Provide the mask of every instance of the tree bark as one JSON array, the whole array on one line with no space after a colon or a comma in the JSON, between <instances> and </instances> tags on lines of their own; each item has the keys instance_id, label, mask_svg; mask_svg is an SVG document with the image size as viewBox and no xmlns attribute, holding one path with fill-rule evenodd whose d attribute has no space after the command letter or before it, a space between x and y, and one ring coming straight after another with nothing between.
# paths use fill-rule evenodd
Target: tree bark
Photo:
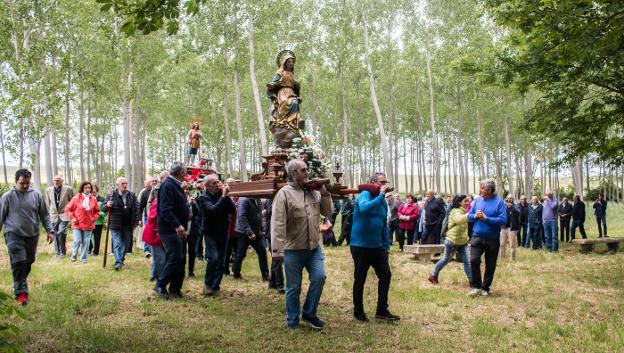
<instances>
[{"instance_id":1,"label":"tree bark","mask_svg":"<svg viewBox=\"0 0 624 353\"><path fill-rule=\"evenodd\" d=\"M46 124L45 128L47 131L43 138L44 140L44 153L46 161L45 167L46 173L46 182L47 186L51 186L53 182L53 178L52 157L50 138L51 134L49 124Z\"/></svg>"},{"instance_id":2,"label":"tree bark","mask_svg":"<svg viewBox=\"0 0 624 353\"><path fill-rule=\"evenodd\" d=\"M87 180L85 179L84 156L84 120L85 116L84 101L84 81L81 77L80 81L79 108L79 152L80 174L81 181Z\"/></svg>"},{"instance_id":3,"label":"tree bark","mask_svg":"<svg viewBox=\"0 0 624 353\"><path fill-rule=\"evenodd\" d=\"M0 147L2 150L2 161L3 165L4 183L8 185L8 177L6 161L6 152L4 143L3 126L3 121L0 120Z\"/></svg>"},{"instance_id":4,"label":"tree bark","mask_svg":"<svg viewBox=\"0 0 624 353\"><path fill-rule=\"evenodd\" d=\"M39 150L40 152L40 141L33 141L30 145L30 149L31 159L33 167L33 173L32 173L34 184L34 189L40 191L41 189L41 182L40 155Z\"/></svg>"},{"instance_id":5,"label":"tree bark","mask_svg":"<svg viewBox=\"0 0 624 353\"><path fill-rule=\"evenodd\" d=\"M366 66L369 80L371 100L377 121L378 129L382 147L385 170L385 172L391 184L395 184L394 180L394 175L392 161L390 157L390 150L388 141L384 127L381 113L377 98L375 87L375 83L373 71L370 59L370 47L368 33L368 21L365 16L363 19L364 34L365 56Z\"/></svg>"},{"instance_id":6,"label":"tree bark","mask_svg":"<svg viewBox=\"0 0 624 353\"><path fill-rule=\"evenodd\" d=\"M349 166L351 163L348 158L348 147L349 143L348 134L348 122L347 111L344 88L344 78L342 66L342 62L340 60L338 64L339 84L339 92L341 105L342 129L342 138L341 159L341 163L344 170L344 165ZM343 183L347 185L351 182L348 174Z\"/></svg>"},{"instance_id":7,"label":"tree bark","mask_svg":"<svg viewBox=\"0 0 624 353\"><path fill-rule=\"evenodd\" d=\"M514 183L514 175L512 163L512 156L511 143L509 133L509 124L508 119L506 116L504 119L504 135L506 148L507 160L507 172L508 176L509 188L508 193L515 196Z\"/></svg>"},{"instance_id":8,"label":"tree bark","mask_svg":"<svg viewBox=\"0 0 624 353\"><path fill-rule=\"evenodd\" d=\"M223 113L224 127L226 150L226 157L227 161L226 166L226 171L225 176L230 177L233 170L232 156L231 145L232 145L231 136L229 128L228 107L228 90L227 84L228 82L226 72L224 72L223 87L224 87L223 96ZM227 63L228 59L227 54L227 50L224 53L224 63L227 68Z\"/></svg>"},{"instance_id":9,"label":"tree bark","mask_svg":"<svg viewBox=\"0 0 624 353\"><path fill-rule=\"evenodd\" d=\"M428 84L430 104L430 118L431 128L432 150L433 177L435 182L435 186L438 192L439 192L441 188L440 171L440 158L438 154L438 139L437 135L436 126L435 103L434 100L433 77L431 65L431 58L427 54L426 63L426 68L428 80Z\"/></svg>"},{"instance_id":10,"label":"tree bark","mask_svg":"<svg viewBox=\"0 0 624 353\"><path fill-rule=\"evenodd\" d=\"M240 180L246 183L247 179L247 172L246 163L245 148L243 131L243 127L241 119L241 95L239 81L239 76L238 69L239 68L235 67L234 72L234 79L233 79L235 91L235 113L237 133L238 143L239 158L240 170L239 168L240 176Z\"/></svg>"},{"instance_id":11,"label":"tree bark","mask_svg":"<svg viewBox=\"0 0 624 353\"><path fill-rule=\"evenodd\" d=\"M71 60L69 61L70 65L67 72L67 90L65 98L65 104L66 108L65 115L65 132L64 151L65 173L65 178L68 184L72 184L71 154L70 156L70 141L69 137L70 131L70 125L69 121L70 115L70 101L69 99L72 79Z\"/></svg>"},{"instance_id":12,"label":"tree bark","mask_svg":"<svg viewBox=\"0 0 624 353\"><path fill-rule=\"evenodd\" d=\"M57 142L56 133L54 129L51 129L50 134L50 138L52 157L51 164L52 162L52 177L57 175L59 174L58 167L58 161Z\"/></svg>"},{"instance_id":13,"label":"tree bark","mask_svg":"<svg viewBox=\"0 0 624 353\"><path fill-rule=\"evenodd\" d=\"M250 77L258 123L261 146L263 155L268 154L268 144L266 134L266 130L264 122L260 97L256 76L254 52L254 23L253 16L250 14L248 23L249 49L250 61L249 63Z\"/></svg>"}]
</instances>

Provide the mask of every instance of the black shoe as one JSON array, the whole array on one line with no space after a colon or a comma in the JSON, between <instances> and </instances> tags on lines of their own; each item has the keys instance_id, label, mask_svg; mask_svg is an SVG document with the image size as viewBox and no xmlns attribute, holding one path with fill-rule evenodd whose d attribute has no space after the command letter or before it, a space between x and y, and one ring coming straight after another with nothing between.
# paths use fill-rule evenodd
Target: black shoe
<instances>
[{"instance_id":1,"label":"black shoe","mask_svg":"<svg viewBox=\"0 0 624 353\"><path fill-rule=\"evenodd\" d=\"M189 272L188 275L189 278L193 278L196 277L194 273L193 272Z\"/></svg>"},{"instance_id":2,"label":"black shoe","mask_svg":"<svg viewBox=\"0 0 624 353\"><path fill-rule=\"evenodd\" d=\"M302 316L302 320L308 322L308 323L312 328L316 330L320 330L324 327L325 323L324 321L315 316L313 317Z\"/></svg>"},{"instance_id":3,"label":"black shoe","mask_svg":"<svg viewBox=\"0 0 624 353\"><path fill-rule=\"evenodd\" d=\"M186 297L185 296L182 292L178 290L179 291L173 291L170 293L170 297L175 298L181 299Z\"/></svg>"},{"instance_id":4,"label":"black shoe","mask_svg":"<svg viewBox=\"0 0 624 353\"><path fill-rule=\"evenodd\" d=\"M394 321L399 321L400 319L400 317L392 314L388 311L385 312L376 314L375 317L377 320Z\"/></svg>"},{"instance_id":5,"label":"black shoe","mask_svg":"<svg viewBox=\"0 0 624 353\"><path fill-rule=\"evenodd\" d=\"M154 288L154 291L159 298L163 299L167 299L169 298L169 294L166 289L161 287L156 284Z\"/></svg>"},{"instance_id":6,"label":"black shoe","mask_svg":"<svg viewBox=\"0 0 624 353\"><path fill-rule=\"evenodd\" d=\"M280 294L285 294L286 292L284 288L277 288L277 293Z\"/></svg>"},{"instance_id":7,"label":"black shoe","mask_svg":"<svg viewBox=\"0 0 624 353\"><path fill-rule=\"evenodd\" d=\"M233 279L239 280L243 280L243 279L242 275L238 274L235 274L231 277L233 277Z\"/></svg>"},{"instance_id":8,"label":"black shoe","mask_svg":"<svg viewBox=\"0 0 624 353\"><path fill-rule=\"evenodd\" d=\"M354 315L355 319L356 319L363 322L368 322L369 320L366 315L365 313L355 313Z\"/></svg>"}]
</instances>

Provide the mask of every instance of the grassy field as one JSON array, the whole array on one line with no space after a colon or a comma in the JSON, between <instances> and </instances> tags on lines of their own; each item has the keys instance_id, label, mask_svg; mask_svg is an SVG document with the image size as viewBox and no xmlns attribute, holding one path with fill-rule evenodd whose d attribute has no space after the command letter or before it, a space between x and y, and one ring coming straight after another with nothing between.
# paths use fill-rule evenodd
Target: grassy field
<instances>
[{"instance_id":1,"label":"grassy field","mask_svg":"<svg viewBox=\"0 0 624 353\"><path fill-rule=\"evenodd\" d=\"M574 246L563 244L558 254L520 249L517 262L500 261L490 297L467 298L468 286L459 263L451 263L440 275L441 286L433 287L426 279L434 264L421 264L392 248L391 259L393 277L390 295L390 309L403 317L398 324L372 322L365 324L354 320L351 315L352 262L347 247L325 249L328 278L319 309L319 316L327 321L327 328L319 333L306 328L294 332L286 328L283 297L266 289L266 284L261 282L255 255L250 253L244 265L242 282L225 277L221 296L204 299L200 294L205 263L198 261L198 278L185 281L184 290L189 296L183 300L161 301L153 296L148 276L148 268L139 251L129 256L126 269L118 273L101 267L102 257L91 257L85 266L51 256L52 247L42 243L30 280L31 302L24 310L29 319L14 322L23 330L17 342L30 352L404 352L624 352L624 250L612 255L601 245L593 254L579 254ZM611 236L624 236L624 207L611 207L608 218ZM0 289L10 293L12 283L5 246L0 251ZM365 294L367 313L372 317L376 298L376 279L371 271Z\"/></svg>"}]
</instances>

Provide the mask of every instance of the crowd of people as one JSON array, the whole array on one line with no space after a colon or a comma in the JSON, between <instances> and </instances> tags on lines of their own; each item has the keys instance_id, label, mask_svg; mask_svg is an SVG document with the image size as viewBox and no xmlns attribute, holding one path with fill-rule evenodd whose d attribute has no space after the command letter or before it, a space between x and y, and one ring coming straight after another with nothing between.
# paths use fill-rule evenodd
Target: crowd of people
<instances>
[{"instance_id":1,"label":"crowd of people","mask_svg":"<svg viewBox=\"0 0 624 353\"><path fill-rule=\"evenodd\" d=\"M15 297L19 304L28 304L28 275L36 256L40 222L46 230L49 243L54 243L56 258L63 259L66 255L66 232L70 224L73 236L71 261L86 263L90 255L100 255L103 226L107 223L112 239L111 249L116 272L123 270L126 256L136 245L151 262L150 281L154 282L154 295L164 299L185 297L182 290L186 277L195 277L195 261L205 261L203 296L210 297L220 294L223 276L243 279L242 266L250 247L256 252L261 279L268 283L268 288L285 295L288 328L298 328L302 319L315 329L322 329L325 323L316 315L326 278L322 244L340 246L346 241L353 259L353 316L360 321L368 321L363 302L363 291L369 269L373 268L378 279L378 294L375 319L395 322L401 318L389 312L388 296L392 277L388 252L395 239L401 252L406 244L444 244L444 253L429 277L430 283L437 284L440 273L456 251L461 258L472 296L489 294L499 256L505 259L508 243L511 260L515 260L517 246L558 252L560 242L574 240L577 227L584 239L585 205L577 194L571 205L565 197L560 202L548 191L543 198L521 196L518 204L510 194L504 200L497 196L494 181L481 181L479 196L458 195L441 198L432 191L427 192L424 198L408 193L403 201L391 189L384 173L375 173L368 183L360 185L358 196L332 201L331 195L324 185L310 186L308 165L300 160L291 160L286 166L288 184L280 189L271 201L250 197L230 197L228 185L237 181L230 179L223 183L215 173L204 176L199 196L191 195L193 187L186 181L187 169L182 162L174 162L168 170L145 181L143 190L136 195L128 189L128 182L124 177L116 179L116 187L104 197L100 195L98 186L87 181L80 183L75 196L71 187L64 186L62 176L54 176L54 184L41 194L30 186L31 173L23 168L15 173L15 187L0 198L0 230L4 229L13 276ZM601 195L593 205L600 235L606 237L606 201ZM310 282L303 307L299 303L304 269L308 272ZM342 220L339 239L334 238L333 227L340 213ZM481 258L485 261L485 273L481 274Z\"/></svg>"}]
</instances>

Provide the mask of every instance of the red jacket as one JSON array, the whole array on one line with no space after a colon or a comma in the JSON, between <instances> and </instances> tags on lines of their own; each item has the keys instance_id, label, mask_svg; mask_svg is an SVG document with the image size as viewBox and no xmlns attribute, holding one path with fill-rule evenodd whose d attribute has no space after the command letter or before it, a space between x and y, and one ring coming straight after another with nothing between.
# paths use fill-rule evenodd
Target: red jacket
<instances>
[{"instance_id":1,"label":"red jacket","mask_svg":"<svg viewBox=\"0 0 624 353\"><path fill-rule=\"evenodd\" d=\"M164 246L158 234L157 215L157 210L158 198L154 197L152 202L151 207L148 211L147 221L144 228L142 236L142 240L147 244L156 247L163 248Z\"/></svg>"},{"instance_id":2,"label":"red jacket","mask_svg":"<svg viewBox=\"0 0 624 353\"><path fill-rule=\"evenodd\" d=\"M73 229L86 230L91 230L95 229L95 222L99 217L100 209L97 200L93 195L89 195L89 204L90 210L88 211L83 207L84 195L81 193L72 198L72 199L65 209L65 215L71 219L71 224Z\"/></svg>"},{"instance_id":3,"label":"red jacket","mask_svg":"<svg viewBox=\"0 0 624 353\"><path fill-rule=\"evenodd\" d=\"M419 215L419 209L418 205L414 202L410 204L404 203L399 207L398 212L398 216L409 216L409 220L399 220L399 228L407 230L415 230L416 226L416 221Z\"/></svg>"}]
</instances>

